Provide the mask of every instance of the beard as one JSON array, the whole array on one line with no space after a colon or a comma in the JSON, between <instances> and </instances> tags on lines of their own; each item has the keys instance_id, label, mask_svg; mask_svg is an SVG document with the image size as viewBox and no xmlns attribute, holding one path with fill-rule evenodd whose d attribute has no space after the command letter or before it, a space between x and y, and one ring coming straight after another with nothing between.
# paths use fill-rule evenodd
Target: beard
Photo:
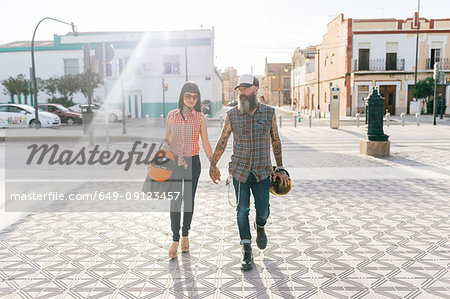
<instances>
[{"instance_id":1,"label":"beard","mask_svg":"<svg viewBox=\"0 0 450 299\"><path fill-rule=\"evenodd\" d=\"M246 114L250 114L251 111L255 110L256 107L257 109L257 104L258 102L256 96L256 94L252 94L249 96L242 94L239 96L238 105L238 109L241 113Z\"/></svg>"}]
</instances>

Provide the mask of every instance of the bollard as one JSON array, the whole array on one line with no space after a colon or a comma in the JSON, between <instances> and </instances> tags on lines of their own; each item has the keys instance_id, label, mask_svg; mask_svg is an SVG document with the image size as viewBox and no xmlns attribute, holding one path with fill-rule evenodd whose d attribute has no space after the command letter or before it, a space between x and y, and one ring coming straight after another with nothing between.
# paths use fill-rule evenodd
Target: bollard
<instances>
[{"instance_id":1,"label":"bollard","mask_svg":"<svg viewBox=\"0 0 450 299\"><path fill-rule=\"evenodd\" d=\"M312 115L310 114L308 116L309 126L311 129L312 125Z\"/></svg>"},{"instance_id":2,"label":"bollard","mask_svg":"<svg viewBox=\"0 0 450 299\"><path fill-rule=\"evenodd\" d=\"M297 126L297 118L295 114L293 117L294 124L294 128L298 127Z\"/></svg>"},{"instance_id":3,"label":"bollard","mask_svg":"<svg viewBox=\"0 0 450 299\"><path fill-rule=\"evenodd\" d=\"M220 128L223 128L223 116L220 116Z\"/></svg>"},{"instance_id":4,"label":"bollard","mask_svg":"<svg viewBox=\"0 0 450 299\"><path fill-rule=\"evenodd\" d=\"M390 123L390 114L388 111L386 114L386 126L389 127Z\"/></svg>"},{"instance_id":5,"label":"bollard","mask_svg":"<svg viewBox=\"0 0 450 299\"><path fill-rule=\"evenodd\" d=\"M149 115L147 113L145 117L148 119L149 117Z\"/></svg>"},{"instance_id":6,"label":"bollard","mask_svg":"<svg viewBox=\"0 0 450 299\"><path fill-rule=\"evenodd\" d=\"M161 113L160 118L161 126L164 127L164 115L162 114Z\"/></svg>"},{"instance_id":7,"label":"bollard","mask_svg":"<svg viewBox=\"0 0 450 299\"><path fill-rule=\"evenodd\" d=\"M402 124L402 128L405 124L405 114L403 113L400 114Z\"/></svg>"},{"instance_id":8,"label":"bollard","mask_svg":"<svg viewBox=\"0 0 450 299\"><path fill-rule=\"evenodd\" d=\"M416 122L417 126L420 126L420 113L417 113L415 114L416 118Z\"/></svg>"},{"instance_id":9,"label":"bollard","mask_svg":"<svg viewBox=\"0 0 450 299\"><path fill-rule=\"evenodd\" d=\"M360 113L356 113L355 117L356 115L356 126L359 127L360 125Z\"/></svg>"},{"instance_id":10,"label":"bollard","mask_svg":"<svg viewBox=\"0 0 450 299\"><path fill-rule=\"evenodd\" d=\"M279 120L280 126L278 127L282 128L282 116L281 115L279 116Z\"/></svg>"}]
</instances>

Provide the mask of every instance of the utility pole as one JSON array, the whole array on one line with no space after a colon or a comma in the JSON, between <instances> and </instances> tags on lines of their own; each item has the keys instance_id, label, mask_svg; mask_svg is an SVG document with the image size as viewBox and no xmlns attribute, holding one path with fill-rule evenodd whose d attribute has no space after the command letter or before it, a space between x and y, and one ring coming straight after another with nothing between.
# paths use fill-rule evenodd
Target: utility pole
<instances>
[{"instance_id":1,"label":"utility pole","mask_svg":"<svg viewBox=\"0 0 450 299\"><path fill-rule=\"evenodd\" d=\"M124 78L124 60L123 58L119 58L119 74L121 89L121 101L122 119L122 134L126 134L126 123L125 104L124 84L123 82Z\"/></svg>"},{"instance_id":2,"label":"utility pole","mask_svg":"<svg viewBox=\"0 0 450 299\"><path fill-rule=\"evenodd\" d=\"M418 60L418 56L419 38L419 26L420 22L419 17L420 4L420 0L418 0L418 4L417 19L417 25L416 42L416 48L415 65L415 69L414 84L414 88L416 87L417 83L417 78Z\"/></svg>"},{"instance_id":3,"label":"utility pole","mask_svg":"<svg viewBox=\"0 0 450 299\"><path fill-rule=\"evenodd\" d=\"M439 64L437 61L434 65L434 77L433 75L434 83L434 90L433 109L433 125L436 125L436 112L437 108L436 104L437 92L437 82L439 79Z\"/></svg>"},{"instance_id":4,"label":"utility pole","mask_svg":"<svg viewBox=\"0 0 450 299\"><path fill-rule=\"evenodd\" d=\"M318 66L318 70L317 81L318 87L317 100L318 110L320 110L320 50L319 48L317 52L318 56L317 62Z\"/></svg>"},{"instance_id":5,"label":"utility pole","mask_svg":"<svg viewBox=\"0 0 450 299\"><path fill-rule=\"evenodd\" d=\"M88 124L84 124L84 126L88 125L89 127L88 131L89 135L89 146L93 146L94 142L93 141L93 127L92 106L91 108L92 100L92 88L91 84L92 76L91 70L90 51L90 44L86 42L83 46L84 63L85 71L87 77L87 81L88 99L87 115L89 116L85 118L90 120Z\"/></svg>"},{"instance_id":6,"label":"utility pole","mask_svg":"<svg viewBox=\"0 0 450 299\"><path fill-rule=\"evenodd\" d=\"M184 34L184 38L185 54L185 77L187 83L188 80L188 68L187 51L187 31L185 27Z\"/></svg>"},{"instance_id":7,"label":"utility pole","mask_svg":"<svg viewBox=\"0 0 450 299\"><path fill-rule=\"evenodd\" d=\"M279 82L278 87L278 96L279 94L278 101L278 107L280 107L281 97L281 71L279 71L278 74L279 81L278 84Z\"/></svg>"}]
</instances>

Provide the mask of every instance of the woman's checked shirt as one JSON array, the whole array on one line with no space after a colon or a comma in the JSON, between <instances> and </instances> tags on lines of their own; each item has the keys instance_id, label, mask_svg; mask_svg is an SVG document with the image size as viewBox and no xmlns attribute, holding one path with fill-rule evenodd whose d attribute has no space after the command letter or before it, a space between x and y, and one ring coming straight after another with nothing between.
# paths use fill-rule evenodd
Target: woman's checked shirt
<instances>
[{"instance_id":1,"label":"woman's checked shirt","mask_svg":"<svg viewBox=\"0 0 450 299\"><path fill-rule=\"evenodd\" d=\"M202 112L198 112L193 109L183 120L180 109L176 109L169 112L169 117L171 124L171 132L172 139L170 143L170 151L178 157L177 166L183 165L186 169L188 166L183 157L190 157L199 155L200 149L199 140L201 121L203 116Z\"/></svg>"}]
</instances>

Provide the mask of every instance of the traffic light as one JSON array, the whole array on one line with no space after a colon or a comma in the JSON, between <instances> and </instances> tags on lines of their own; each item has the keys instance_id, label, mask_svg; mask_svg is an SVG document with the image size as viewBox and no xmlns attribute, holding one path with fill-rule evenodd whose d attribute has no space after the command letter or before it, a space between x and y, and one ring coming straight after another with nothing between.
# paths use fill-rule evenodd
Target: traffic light
<instances>
[{"instance_id":1,"label":"traffic light","mask_svg":"<svg viewBox=\"0 0 450 299\"><path fill-rule=\"evenodd\" d=\"M446 85L450 85L450 77L448 78L446 78Z\"/></svg>"},{"instance_id":2,"label":"traffic light","mask_svg":"<svg viewBox=\"0 0 450 299\"><path fill-rule=\"evenodd\" d=\"M168 83L164 83L164 90L167 91L168 89Z\"/></svg>"}]
</instances>

